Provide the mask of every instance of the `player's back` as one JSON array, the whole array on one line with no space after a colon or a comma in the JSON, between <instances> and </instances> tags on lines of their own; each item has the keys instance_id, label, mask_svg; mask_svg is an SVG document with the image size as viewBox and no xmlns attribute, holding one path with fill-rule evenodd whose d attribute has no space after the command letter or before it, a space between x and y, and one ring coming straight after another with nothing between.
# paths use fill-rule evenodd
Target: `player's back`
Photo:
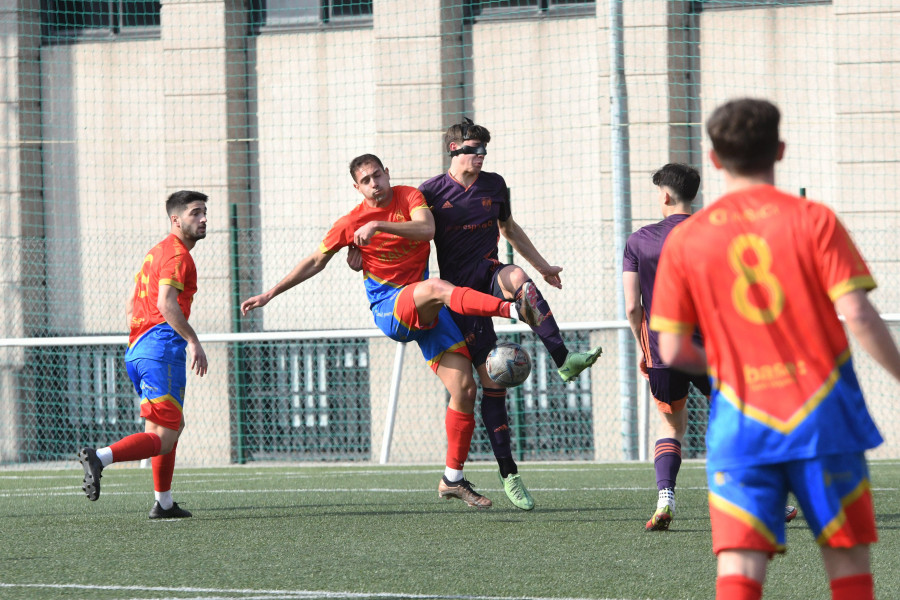
<instances>
[{"instance_id":1,"label":"player's back","mask_svg":"<svg viewBox=\"0 0 900 600\"><path fill-rule=\"evenodd\" d=\"M829 292L858 276L868 277L868 272L854 249L853 253L861 269L856 273L828 269L836 266L829 253L849 249L844 239L834 240L834 236L846 236L833 214L822 205L783 193L770 186L757 186L749 190L725 196L684 225L685 258L690 257L694 278L690 286L700 292L699 314L702 330L711 338L717 376L735 387L741 396L787 387L796 389L800 400L816 390L833 369L837 359L848 347L847 339L835 312ZM711 246L717 251L703 252Z\"/></svg>"},{"instance_id":2,"label":"player's back","mask_svg":"<svg viewBox=\"0 0 900 600\"><path fill-rule=\"evenodd\" d=\"M631 234L627 240L623 261L623 270L627 272L636 272L639 278L641 302L644 311L643 322L645 343L642 341L642 348L648 361L647 366L657 368L668 368L659 356L658 345L658 333L646 328L651 312L655 277L663 245L673 228L688 218L690 214L673 214L659 222L644 226Z\"/></svg>"},{"instance_id":3,"label":"player's back","mask_svg":"<svg viewBox=\"0 0 900 600\"><path fill-rule=\"evenodd\" d=\"M708 439L711 454L715 445L717 459L725 462L753 452L761 461L807 457L823 449L839 446L846 451L870 448L876 436L851 365L847 338L834 310L833 299L850 290L874 288L874 280L834 213L822 205L780 192L770 186L758 186L725 196L671 233L659 272L672 266L689 286L692 308L654 309L654 320L659 312L686 315L694 311L704 333L710 371L715 380L715 405L710 420L718 425ZM811 433L847 424L848 420L859 420L858 428L848 427L841 440ZM670 285L657 280L657 293L670 289ZM723 412L737 411L734 418L721 419Z\"/></svg>"}]
</instances>

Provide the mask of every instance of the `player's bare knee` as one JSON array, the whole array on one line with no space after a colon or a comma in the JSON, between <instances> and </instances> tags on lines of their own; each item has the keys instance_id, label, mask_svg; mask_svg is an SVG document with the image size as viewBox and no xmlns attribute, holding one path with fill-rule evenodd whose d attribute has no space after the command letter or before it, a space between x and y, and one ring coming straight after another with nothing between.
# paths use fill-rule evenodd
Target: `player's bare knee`
<instances>
[{"instance_id":1,"label":"player's bare knee","mask_svg":"<svg viewBox=\"0 0 900 600\"><path fill-rule=\"evenodd\" d=\"M520 267L516 265L510 265L503 269L501 276L501 283L507 288L510 293L514 293L526 282L531 279L527 273Z\"/></svg>"}]
</instances>

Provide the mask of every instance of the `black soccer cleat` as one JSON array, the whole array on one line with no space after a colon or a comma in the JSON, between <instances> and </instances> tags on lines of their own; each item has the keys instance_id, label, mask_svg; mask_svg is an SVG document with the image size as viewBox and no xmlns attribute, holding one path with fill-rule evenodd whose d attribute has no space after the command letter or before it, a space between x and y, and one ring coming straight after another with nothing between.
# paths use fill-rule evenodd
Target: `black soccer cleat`
<instances>
[{"instance_id":1,"label":"black soccer cleat","mask_svg":"<svg viewBox=\"0 0 900 600\"><path fill-rule=\"evenodd\" d=\"M170 509L163 509L157 500L149 513L149 519L175 519L192 517L192 513L179 507L175 501Z\"/></svg>"},{"instance_id":2,"label":"black soccer cleat","mask_svg":"<svg viewBox=\"0 0 900 600\"><path fill-rule=\"evenodd\" d=\"M96 449L85 447L79 451L78 458L84 470L84 475L82 488L89 500L94 501L98 500L100 493L100 483L101 473L104 467L97 456Z\"/></svg>"}]
</instances>

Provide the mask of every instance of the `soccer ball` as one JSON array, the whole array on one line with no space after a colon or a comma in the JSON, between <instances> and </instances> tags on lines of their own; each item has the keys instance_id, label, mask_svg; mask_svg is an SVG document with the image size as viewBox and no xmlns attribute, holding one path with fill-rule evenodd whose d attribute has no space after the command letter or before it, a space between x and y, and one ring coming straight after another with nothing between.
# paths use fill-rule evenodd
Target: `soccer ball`
<instances>
[{"instance_id":1,"label":"soccer ball","mask_svg":"<svg viewBox=\"0 0 900 600\"><path fill-rule=\"evenodd\" d=\"M529 354L518 344L507 342L500 343L488 353L485 364L489 378L496 383L508 388L520 385L528 378L531 372L531 360Z\"/></svg>"}]
</instances>

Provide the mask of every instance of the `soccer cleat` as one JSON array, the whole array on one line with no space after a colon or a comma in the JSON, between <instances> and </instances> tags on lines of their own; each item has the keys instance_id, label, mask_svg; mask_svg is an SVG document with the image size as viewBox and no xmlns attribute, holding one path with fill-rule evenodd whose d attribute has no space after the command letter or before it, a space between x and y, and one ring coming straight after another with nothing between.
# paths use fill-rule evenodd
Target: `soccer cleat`
<instances>
[{"instance_id":1,"label":"soccer cleat","mask_svg":"<svg viewBox=\"0 0 900 600\"><path fill-rule=\"evenodd\" d=\"M511 474L504 478L498 471L498 475L508 498L517 508L528 511L534 509L534 501L518 474Z\"/></svg>"},{"instance_id":2,"label":"soccer cleat","mask_svg":"<svg viewBox=\"0 0 900 600\"><path fill-rule=\"evenodd\" d=\"M566 358L565 363L557 370L564 382L568 382L575 378L583 371L593 365L602 353L602 347L599 346L587 352L570 352Z\"/></svg>"},{"instance_id":3,"label":"soccer cleat","mask_svg":"<svg viewBox=\"0 0 900 600\"><path fill-rule=\"evenodd\" d=\"M480 509L489 509L492 505L491 500L474 491L469 481L464 478L455 482L448 481L446 477L442 477L438 487L439 497L444 499L457 498L464 501L468 506Z\"/></svg>"},{"instance_id":4,"label":"soccer cleat","mask_svg":"<svg viewBox=\"0 0 900 600\"><path fill-rule=\"evenodd\" d=\"M798 511L796 507L791 505L785 505L785 522L788 523L792 521L797 515Z\"/></svg>"},{"instance_id":5,"label":"soccer cleat","mask_svg":"<svg viewBox=\"0 0 900 600\"><path fill-rule=\"evenodd\" d=\"M674 516L675 504L674 490L670 488L659 489L657 508L654 514L645 526L645 531L667 531Z\"/></svg>"},{"instance_id":6,"label":"soccer cleat","mask_svg":"<svg viewBox=\"0 0 900 600\"><path fill-rule=\"evenodd\" d=\"M518 319L532 327L538 327L546 318L537 307L538 297L537 289L533 282L529 281L522 285L520 296L514 302L516 310L518 314Z\"/></svg>"},{"instance_id":7,"label":"soccer cleat","mask_svg":"<svg viewBox=\"0 0 900 600\"><path fill-rule=\"evenodd\" d=\"M175 519L192 517L192 513L179 507L174 501L172 507L168 509L163 509L157 500L149 513L149 519Z\"/></svg>"},{"instance_id":8,"label":"soccer cleat","mask_svg":"<svg viewBox=\"0 0 900 600\"><path fill-rule=\"evenodd\" d=\"M98 500L100 493L100 483L101 473L104 467L97 456L96 449L85 447L79 451L78 458L84 470L84 475L82 488L89 500L94 501Z\"/></svg>"}]
</instances>

